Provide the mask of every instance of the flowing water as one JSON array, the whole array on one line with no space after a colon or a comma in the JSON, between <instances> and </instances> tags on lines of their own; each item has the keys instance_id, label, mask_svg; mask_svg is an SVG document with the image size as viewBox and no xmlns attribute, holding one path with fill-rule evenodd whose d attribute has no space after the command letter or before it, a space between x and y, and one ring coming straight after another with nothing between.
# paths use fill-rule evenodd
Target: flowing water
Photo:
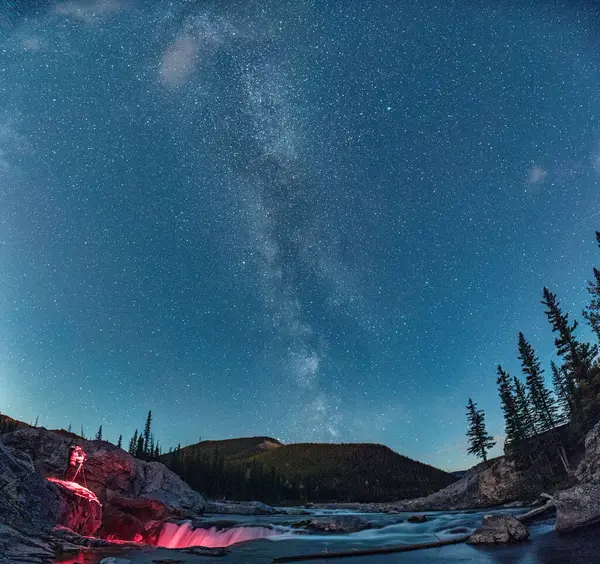
<instances>
[{"instance_id":1,"label":"flowing water","mask_svg":"<svg viewBox=\"0 0 600 564\"><path fill-rule=\"evenodd\" d=\"M193 529L190 523L166 525L160 535L159 544L168 547L199 545L210 547L228 546L230 553L223 557L200 557L179 551L175 553L162 548L121 551L117 554L106 552L84 560L83 554L78 558L59 561L64 563L95 563L109 554L129 559L136 563L171 559L179 562L257 564L269 563L277 556L341 551L428 542L465 535L481 525L483 515L495 512L518 514L524 510L491 510L447 513L429 512L430 521L423 523L409 523L405 520L412 514L364 514L339 511L313 511L311 515L353 514L364 518L378 528L348 534L305 534L289 526L311 516L226 516L227 526L222 515L206 516L203 529ZM462 544L395 554L312 561L324 564L334 561L349 564L379 564L456 563L503 564L513 563L532 564L590 564L600 561L600 527L587 528L568 536L557 535L553 529L553 520L549 519L529 525L531 536L529 541L515 545L491 547L478 547Z\"/></svg>"}]
</instances>

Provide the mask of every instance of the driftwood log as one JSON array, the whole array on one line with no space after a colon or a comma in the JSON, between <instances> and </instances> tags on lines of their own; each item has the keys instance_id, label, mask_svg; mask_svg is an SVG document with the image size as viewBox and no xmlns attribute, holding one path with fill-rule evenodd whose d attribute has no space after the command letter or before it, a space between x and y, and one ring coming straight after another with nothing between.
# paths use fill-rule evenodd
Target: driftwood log
<instances>
[{"instance_id":1,"label":"driftwood log","mask_svg":"<svg viewBox=\"0 0 600 564\"><path fill-rule=\"evenodd\" d=\"M523 523L530 521L540 515L546 512L555 508L555 504L554 499L549 494L542 493L540 497L546 498L548 501L542 506L535 508L524 514L516 517L516 519Z\"/></svg>"},{"instance_id":2,"label":"driftwood log","mask_svg":"<svg viewBox=\"0 0 600 564\"><path fill-rule=\"evenodd\" d=\"M326 559L342 558L377 555L432 548L455 544L464 543L469 539L470 535L465 535L460 537L432 542L407 545L403 545L356 550L332 552L325 552L301 555L283 556L273 558L272 563L279 563Z\"/></svg>"}]
</instances>

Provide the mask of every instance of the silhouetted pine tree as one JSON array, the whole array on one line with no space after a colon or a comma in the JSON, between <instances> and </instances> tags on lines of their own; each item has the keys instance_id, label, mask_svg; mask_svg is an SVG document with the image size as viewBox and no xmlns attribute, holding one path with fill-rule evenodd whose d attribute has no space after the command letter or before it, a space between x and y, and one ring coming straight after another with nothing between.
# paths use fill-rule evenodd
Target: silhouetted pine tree
<instances>
[{"instance_id":1,"label":"silhouetted pine tree","mask_svg":"<svg viewBox=\"0 0 600 564\"><path fill-rule=\"evenodd\" d=\"M468 429L467 434L469 446L468 453L483 459L484 462L487 462L487 452L496 444L492 437L487 433L485 425L485 414L483 410L478 410L476 405L470 397L467 406L467 411Z\"/></svg>"},{"instance_id":2,"label":"silhouetted pine tree","mask_svg":"<svg viewBox=\"0 0 600 564\"><path fill-rule=\"evenodd\" d=\"M84 430L83 425L81 425L81 429L80 434L81 438L85 439Z\"/></svg>"},{"instance_id":3,"label":"silhouetted pine tree","mask_svg":"<svg viewBox=\"0 0 600 564\"><path fill-rule=\"evenodd\" d=\"M530 408L527 392L524 384L520 382L518 378L515 375L514 380L515 401L519 419L521 422L523 427L524 433L527 438L536 435L538 431Z\"/></svg>"},{"instance_id":4,"label":"silhouetted pine tree","mask_svg":"<svg viewBox=\"0 0 600 564\"><path fill-rule=\"evenodd\" d=\"M589 370L597 353L597 347L577 341L575 333L579 323L575 320L571 325L568 320L568 313L563 313L557 300L556 295L551 292L545 287L543 291L544 298L542 302L548 309L545 312L553 328L553 332L557 332L558 336L555 339L555 345L557 348L557 353L564 358L566 368L574 379L579 383L586 382Z\"/></svg>"},{"instance_id":5,"label":"silhouetted pine tree","mask_svg":"<svg viewBox=\"0 0 600 564\"><path fill-rule=\"evenodd\" d=\"M96 434L95 439L96 440L102 440L102 426L101 424Z\"/></svg>"},{"instance_id":6,"label":"silhouetted pine tree","mask_svg":"<svg viewBox=\"0 0 600 564\"><path fill-rule=\"evenodd\" d=\"M554 361L551 362L552 377L554 390L557 398L557 402L560 409L560 415L562 422L567 423L570 421L573 415L574 408L573 406L575 398L575 387L573 381L567 372L564 367L558 367Z\"/></svg>"},{"instance_id":7,"label":"silhouetted pine tree","mask_svg":"<svg viewBox=\"0 0 600 564\"><path fill-rule=\"evenodd\" d=\"M149 410L145 426L143 437L143 445L142 454L146 455L151 453L150 447L151 431L152 415L151 410Z\"/></svg>"},{"instance_id":8,"label":"silhouetted pine tree","mask_svg":"<svg viewBox=\"0 0 600 564\"><path fill-rule=\"evenodd\" d=\"M128 452L133 456L137 455L136 454L137 445L138 441L138 430L136 429L133 436L131 438L129 444Z\"/></svg>"},{"instance_id":9,"label":"silhouetted pine tree","mask_svg":"<svg viewBox=\"0 0 600 564\"><path fill-rule=\"evenodd\" d=\"M587 343L580 343L574 334L578 324L576 320L570 325L567 313L563 313L555 295L545 287L543 291L544 298L542 302L547 308L545 312L552 326L554 332L559 333L554 342L558 353L564 360L564 367L569 377L574 381L575 386L574 403L574 414L578 428L584 431L592 425L596 423L600 415L600 405L598 401L600 394L600 385L597 368L594 364L594 359L598 352L598 348Z\"/></svg>"},{"instance_id":10,"label":"silhouetted pine tree","mask_svg":"<svg viewBox=\"0 0 600 564\"><path fill-rule=\"evenodd\" d=\"M117 444L117 448L122 448L122 434L120 434L118 440Z\"/></svg>"},{"instance_id":11,"label":"silhouetted pine tree","mask_svg":"<svg viewBox=\"0 0 600 564\"><path fill-rule=\"evenodd\" d=\"M145 454L145 449L144 447L145 443L143 435L138 436L138 441L135 454L135 457L139 458L143 458Z\"/></svg>"},{"instance_id":12,"label":"silhouetted pine tree","mask_svg":"<svg viewBox=\"0 0 600 564\"><path fill-rule=\"evenodd\" d=\"M520 442L527 437L526 431L518 409L511 376L499 365L497 369L498 376L497 383L499 387L499 393L505 421L506 444L515 444Z\"/></svg>"},{"instance_id":13,"label":"silhouetted pine tree","mask_svg":"<svg viewBox=\"0 0 600 564\"><path fill-rule=\"evenodd\" d=\"M531 408L535 419L538 431L545 431L556 427L557 415L557 409L555 401L550 391L546 387L544 383L543 370L532 346L525 338L521 331L518 337L519 360L521 361L523 371L526 375L526 385Z\"/></svg>"},{"instance_id":14,"label":"silhouetted pine tree","mask_svg":"<svg viewBox=\"0 0 600 564\"><path fill-rule=\"evenodd\" d=\"M587 287L588 291L592 298L590 303L583 312L584 317L596 335L596 337L600 343L600 270L595 267L593 268L594 280L589 282ZM600 231L596 231L596 239L600 248Z\"/></svg>"}]
</instances>

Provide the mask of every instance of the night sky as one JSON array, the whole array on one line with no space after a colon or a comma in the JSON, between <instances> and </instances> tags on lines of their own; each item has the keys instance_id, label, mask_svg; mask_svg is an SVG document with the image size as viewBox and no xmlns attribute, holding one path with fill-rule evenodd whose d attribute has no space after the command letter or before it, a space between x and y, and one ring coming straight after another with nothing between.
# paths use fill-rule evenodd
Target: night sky
<instances>
[{"instance_id":1,"label":"night sky","mask_svg":"<svg viewBox=\"0 0 600 564\"><path fill-rule=\"evenodd\" d=\"M600 257L593 235L600 226L600 21L586 2L375 0L211 0L198 1L74 0L55 2L0 0L0 412L49 427L82 426L89 436L102 424L107 439L129 438L152 408L156 435L165 447L211 439L264 434L286 441L380 442L408 456L451 470L476 462L465 454L465 405L470 395L487 413L488 429L502 445L503 423L495 384L497 363L519 375L516 344L519 329L532 341L549 373L553 337L540 303L544 284L558 294L562 306L578 318L587 300L585 285Z\"/></svg>"}]
</instances>

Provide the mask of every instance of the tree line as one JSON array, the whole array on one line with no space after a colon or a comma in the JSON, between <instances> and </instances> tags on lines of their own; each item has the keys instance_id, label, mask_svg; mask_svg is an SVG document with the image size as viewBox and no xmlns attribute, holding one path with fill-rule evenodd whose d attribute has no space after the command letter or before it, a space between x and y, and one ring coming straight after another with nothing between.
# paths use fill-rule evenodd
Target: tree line
<instances>
[{"instance_id":1,"label":"tree line","mask_svg":"<svg viewBox=\"0 0 600 564\"><path fill-rule=\"evenodd\" d=\"M536 470L538 479L543 471L556 473L556 459L566 475L571 473L568 450L580 447L585 435L600 419L600 369L598 344L583 342L577 337L578 321L569 319L569 314L562 309L555 293L544 286L541 303L554 335L555 352L560 361L550 363L552 390L547 387L543 368L534 348L522 332L518 333L517 348L524 379L511 375L500 364L496 371L498 390L505 423L505 453L529 468ZM485 428L485 414L470 397L467 405L468 439L468 452L486 461L488 452L496 444ZM600 344L600 269L593 267L593 278L586 286L591 298L582 314ZM600 232L596 231L596 240L600 248Z\"/></svg>"}]
</instances>

